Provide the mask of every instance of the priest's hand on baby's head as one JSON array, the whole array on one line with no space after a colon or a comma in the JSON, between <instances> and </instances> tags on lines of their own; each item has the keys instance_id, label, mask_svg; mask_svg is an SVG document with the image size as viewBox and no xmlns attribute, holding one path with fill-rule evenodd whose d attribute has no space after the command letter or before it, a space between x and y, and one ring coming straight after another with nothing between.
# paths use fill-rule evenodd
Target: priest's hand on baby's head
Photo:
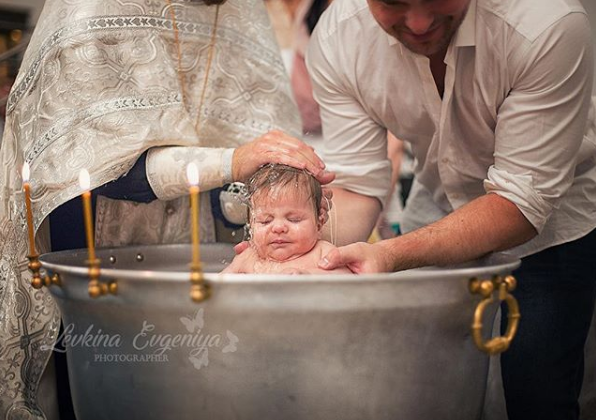
<instances>
[{"instance_id":1,"label":"priest's hand on baby's head","mask_svg":"<svg viewBox=\"0 0 597 420\"><path fill-rule=\"evenodd\" d=\"M325 164L317 155L312 147L297 139L278 130L269 132L258 138L235 149L233 156L232 173L234 180L244 182L262 166L269 163L281 163L299 169L305 169L310 173L322 184L328 184L335 178L334 174L325 170Z\"/></svg>"}]
</instances>

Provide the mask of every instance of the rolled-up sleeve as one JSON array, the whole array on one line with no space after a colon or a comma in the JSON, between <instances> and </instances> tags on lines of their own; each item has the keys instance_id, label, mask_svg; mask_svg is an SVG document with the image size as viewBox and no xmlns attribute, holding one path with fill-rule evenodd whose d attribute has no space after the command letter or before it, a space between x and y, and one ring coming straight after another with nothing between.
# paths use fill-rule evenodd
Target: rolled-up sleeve
<instances>
[{"instance_id":1,"label":"rolled-up sleeve","mask_svg":"<svg viewBox=\"0 0 597 420\"><path fill-rule=\"evenodd\" d=\"M595 153L595 140L584 137L589 119L589 110L591 98L594 55L590 40L590 30L586 15L579 13L571 13L561 19L533 40L517 44L511 51L509 74L511 82L511 90L499 109L495 134L494 164L489 170L484 185L486 192L499 194L514 203L539 233L572 184L576 165ZM592 143L592 147L581 147L583 141Z\"/></svg>"},{"instance_id":2,"label":"rolled-up sleeve","mask_svg":"<svg viewBox=\"0 0 597 420\"><path fill-rule=\"evenodd\" d=\"M324 143L322 154L328 169L336 173L336 178L332 186L346 189L363 195L377 198L383 206L390 187L391 166L387 154L387 131L369 116L358 101L346 76L339 73L340 65L337 53L344 50L341 46L329 44L331 40L317 29L314 33L307 52L306 61L313 87L314 97L320 106Z\"/></svg>"}]
</instances>

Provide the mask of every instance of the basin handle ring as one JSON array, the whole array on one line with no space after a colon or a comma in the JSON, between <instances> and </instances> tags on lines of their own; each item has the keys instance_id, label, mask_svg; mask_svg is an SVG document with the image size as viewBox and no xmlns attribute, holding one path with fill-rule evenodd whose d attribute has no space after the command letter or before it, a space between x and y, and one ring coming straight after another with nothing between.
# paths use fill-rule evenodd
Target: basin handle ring
<instances>
[{"instance_id":1,"label":"basin handle ring","mask_svg":"<svg viewBox=\"0 0 597 420\"><path fill-rule=\"evenodd\" d=\"M478 349L490 355L502 353L508 349L517 331L520 319L520 312L518 303L514 296L509 293L516 288L516 280L513 276L509 275L503 278L500 276L494 276L492 280L481 280L474 278L469 282L469 289L472 294L480 294L483 298L476 307L471 328L473 340ZM485 308L495 301L493 295L494 291L498 291L498 297L499 301L505 301L508 307L508 322L505 335L493 338L485 342L482 336L482 321Z\"/></svg>"}]
</instances>

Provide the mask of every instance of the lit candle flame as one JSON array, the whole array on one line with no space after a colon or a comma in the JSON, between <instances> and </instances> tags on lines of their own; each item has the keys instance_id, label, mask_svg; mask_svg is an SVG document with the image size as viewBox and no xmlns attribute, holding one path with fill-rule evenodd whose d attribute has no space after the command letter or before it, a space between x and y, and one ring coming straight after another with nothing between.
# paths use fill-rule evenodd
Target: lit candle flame
<instances>
[{"instance_id":1,"label":"lit candle flame","mask_svg":"<svg viewBox=\"0 0 597 420\"><path fill-rule=\"evenodd\" d=\"M25 162L22 169L22 179L24 183L27 183L29 181L30 173L30 168L28 163L26 162Z\"/></svg>"},{"instance_id":2,"label":"lit candle flame","mask_svg":"<svg viewBox=\"0 0 597 420\"><path fill-rule=\"evenodd\" d=\"M89 190L90 186L90 176L87 170L83 168L80 172L79 177L79 183L81 188L85 191Z\"/></svg>"},{"instance_id":3,"label":"lit candle flame","mask_svg":"<svg viewBox=\"0 0 597 420\"><path fill-rule=\"evenodd\" d=\"M197 186L199 183L199 176L198 169L195 163L193 162L192 162L188 164L187 169L187 176L189 184L193 186Z\"/></svg>"}]
</instances>

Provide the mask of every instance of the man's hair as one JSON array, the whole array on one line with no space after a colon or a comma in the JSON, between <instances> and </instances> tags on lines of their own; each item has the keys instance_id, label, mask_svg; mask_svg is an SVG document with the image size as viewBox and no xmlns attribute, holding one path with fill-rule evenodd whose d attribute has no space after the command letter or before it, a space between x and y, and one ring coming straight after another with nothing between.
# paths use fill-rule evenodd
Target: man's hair
<instances>
[{"instance_id":1,"label":"man's hair","mask_svg":"<svg viewBox=\"0 0 597 420\"><path fill-rule=\"evenodd\" d=\"M316 219L318 218L321 205L322 193L321 184L310 174L305 170L297 169L288 165L278 164L267 164L258 169L252 177L248 180L247 187L248 197L252 198L255 193L262 193L271 191L277 187L287 187L295 191L302 191L306 193L306 198L311 200Z\"/></svg>"}]
</instances>

